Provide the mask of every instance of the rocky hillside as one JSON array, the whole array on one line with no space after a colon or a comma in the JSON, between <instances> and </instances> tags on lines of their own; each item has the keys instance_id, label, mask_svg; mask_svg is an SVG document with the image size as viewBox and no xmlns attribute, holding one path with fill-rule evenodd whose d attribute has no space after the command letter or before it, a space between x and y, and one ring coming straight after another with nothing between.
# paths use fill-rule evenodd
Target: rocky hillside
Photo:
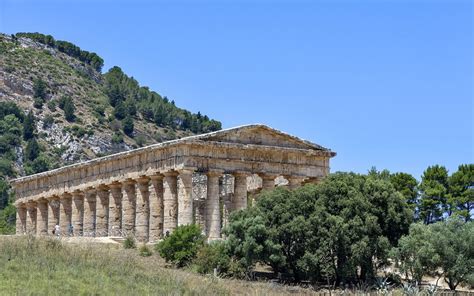
<instances>
[{"instance_id":1,"label":"rocky hillside","mask_svg":"<svg viewBox=\"0 0 474 296\"><path fill-rule=\"evenodd\" d=\"M190 135L214 131L221 128L221 123L199 113L193 113L176 106L175 102L139 84L136 80L128 76L117 66L102 74L103 59L95 53L83 50L70 42L55 40L52 36L35 33L19 33L14 35L0 34L0 233L14 233L15 218L14 197L10 189L9 179L45 171L69 164L146 145Z\"/></svg>"},{"instance_id":2,"label":"rocky hillside","mask_svg":"<svg viewBox=\"0 0 474 296\"><path fill-rule=\"evenodd\" d=\"M51 36L34 33L21 33L14 35L0 35L0 102L14 102L26 114L31 112L34 118L34 133L39 149L50 162L48 169L104 155L193 134L221 129L221 123L199 113L195 114L175 106L175 102L139 85L137 81L123 73L119 67L114 67L104 74L100 72L103 61L98 55L83 50L69 42L57 41ZM14 167L15 175L39 172L34 169L25 171L24 166L26 143L15 147L16 157Z\"/></svg>"}]
</instances>

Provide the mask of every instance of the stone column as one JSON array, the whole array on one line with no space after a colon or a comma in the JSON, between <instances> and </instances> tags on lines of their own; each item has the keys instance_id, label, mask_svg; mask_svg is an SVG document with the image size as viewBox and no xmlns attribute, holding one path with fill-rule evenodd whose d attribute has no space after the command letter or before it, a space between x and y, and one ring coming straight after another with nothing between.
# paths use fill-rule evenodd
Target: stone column
<instances>
[{"instance_id":1,"label":"stone column","mask_svg":"<svg viewBox=\"0 0 474 296\"><path fill-rule=\"evenodd\" d=\"M195 221L194 223L198 225L201 229L203 234L207 234L206 230L207 228L207 224L206 226L207 221L206 202L207 198L201 198L203 199L198 199L193 201L194 211L195 215L194 216ZM207 197L207 193L206 191L206 195ZM207 180L206 183L207 185Z\"/></svg>"},{"instance_id":2,"label":"stone column","mask_svg":"<svg viewBox=\"0 0 474 296\"><path fill-rule=\"evenodd\" d=\"M150 194L149 189L150 179L147 177L142 177L137 180L137 186L138 190L136 190L136 224L135 229L136 233L136 237L139 242L148 242L149 238L149 227L150 207L149 198Z\"/></svg>"},{"instance_id":3,"label":"stone column","mask_svg":"<svg viewBox=\"0 0 474 296\"><path fill-rule=\"evenodd\" d=\"M235 173L234 174L234 188L233 205L233 209L234 211L241 210L247 208L247 179L248 173L244 172L237 172Z\"/></svg>"},{"instance_id":4,"label":"stone column","mask_svg":"<svg viewBox=\"0 0 474 296\"><path fill-rule=\"evenodd\" d=\"M128 235L135 235L135 230L136 208L136 186L135 181L128 179L122 183L124 192L123 197L123 203L122 205L123 209L122 218L123 216L122 225L123 231Z\"/></svg>"},{"instance_id":5,"label":"stone column","mask_svg":"<svg viewBox=\"0 0 474 296\"><path fill-rule=\"evenodd\" d=\"M17 205L16 222L16 233L17 235L21 235L26 234L27 230L26 225L27 225L26 220L27 222L27 214L26 205L22 203L18 203Z\"/></svg>"},{"instance_id":6,"label":"stone column","mask_svg":"<svg viewBox=\"0 0 474 296\"><path fill-rule=\"evenodd\" d=\"M286 178L288 181L288 188L292 190L297 188L303 185L304 177L292 176L287 176Z\"/></svg>"},{"instance_id":7,"label":"stone column","mask_svg":"<svg viewBox=\"0 0 474 296\"><path fill-rule=\"evenodd\" d=\"M83 192L79 191L74 191L72 194L72 218L73 232L74 236L83 236L84 228L83 229L84 213L84 196Z\"/></svg>"},{"instance_id":8,"label":"stone column","mask_svg":"<svg viewBox=\"0 0 474 296\"><path fill-rule=\"evenodd\" d=\"M177 185L177 178L178 174L174 171L169 171L164 173L163 186L164 215L163 234L171 233L177 227L178 213Z\"/></svg>"},{"instance_id":9,"label":"stone column","mask_svg":"<svg viewBox=\"0 0 474 296\"><path fill-rule=\"evenodd\" d=\"M207 187L206 212L206 233L209 240L213 240L221 238L221 214L219 194L219 179L223 172L217 171L209 171L207 175Z\"/></svg>"},{"instance_id":10,"label":"stone column","mask_svg":"<svg viewBox=\"0 0 474 296\"><path fill-rule=\"evenodd\" d=\"M88 188L85 192L84 213L83 226L83 230L84 236L94 237L96 229L96 197L97 193L95 188Z\"/></svg>"},{"instance_id":11,"label":"stone column","mask_svg":"<svg viewBox=\"0 0 474 296\"><path fill-rule=\"evenodd\" d=\"M26 205L27 209L27 221L26 226L27 234L36 235L37 229L37 203L33 201L29 201Z\"/></svg>"},{"instance_id":12,"label":"stone column","mask_svg":"<svg viewBox=\"0 0 474 296\"><path fill-rule=\"evenodd\" d=\"M97 190L97 198L98 196L96 207L97 205L96 216L96 236L100 237L104 237L108 236L109 204L109 200L110 192L108 187L104 185L100 185Z\"/></svg>"},{"instance_id":13,"label":"stone column","mask_svg":"<svg viewBox=\"0 0 474 296\"><path fill-rule=\"evenodd\" d=\"M48 233L52 235L53 235L53 231L56 225L59 225L60 207L59 197L57 196L52 196L48 198Z\"/></svg>"},{"instance_id":14,"label":"stone column","mask_svg":"<svg viewBox=\"0 0 474 296\"><path fill-rule=\"evenodd\" d=\"M156 241L162 238L163 234L163 220L164 216L163 209L163 175L158 174L150 176L151 181L149 190L150 194L149 196L150 208L149 233L149 241Z\"/></svg>"},{"instance_id":15,"label":"stone column","mask_svg":"<svg viewBox=\"0 0 474 296\"><path fill-rule=\"evenodd\" d=\"M64 236L66 236L70 235L71 215L71 208L72 198L71 194L67 193L64 193L60 198L60 234Z\"/></svg>"},{"instance_id":16,"label":"stone column","mask_svg":"<svg viewBox=\"0 0 474 296\"><path fill-rule=\"evenodd\" d=\"M194 223L193 214L193 209L192 186L192 180L193 170L179 170L178 189L178 225L186 225Z\"/></svg>"},{"instance_id":17,"label":"stone column","mask_svg":"<svg viewBox=\"0 0 474 296\"><path fill-rule=\"evenodd\" d=\"M271 190L275 188L275 178L278 177L272 174L266 174L263 173L258 175L262 178L262 190Z\"/></svg>"},{"instance_id":18,"label":"stone column","mask_svg":"<svg viewBox=\"0 0 474 296\"><path fill-rule=\"evenodd\" d=\"M38 202L37 205L38 209L37 214L37 234L41 235L43 236L48 234L48 202L45 198L41 198Z\"/></svg>"},{"instance_id":19,"label":"stone column","mask_svg":"<svg viewBox=\"0 0 474 296\"><path fill-rule=\"evenodd\" d=\"M109 202L109 236L121 236L122 224L122 197L123 199L122 190L122 184L117 182L118 183L113 183L109 185L112 197Z\"/></svg>"}]
</instances>

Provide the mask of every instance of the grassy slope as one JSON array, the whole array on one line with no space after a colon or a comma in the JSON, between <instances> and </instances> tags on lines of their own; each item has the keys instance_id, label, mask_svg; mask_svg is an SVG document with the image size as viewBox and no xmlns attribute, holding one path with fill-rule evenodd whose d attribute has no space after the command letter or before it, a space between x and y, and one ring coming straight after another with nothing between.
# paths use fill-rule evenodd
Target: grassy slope
<instances>
[{"instance_id":1,"label":"grassy slope","mask_svg":"<svg viewBox=\"0 0 474 296\"><path fill-rule=\"evenodd\" d=\"M308 290L298 288L275 286L269 284L231 280L216 279L211 277L204 277L181 270L168 269L163 267L163 261L155 254L151 257L139 257L137 250L126 250L90 244L75 245L65 244L55 239L36 239L32 237L0 237L0 295L161 295L270 295L283 295L292 293L309 295L315 293Z\"/></svg>"}]
</instances>

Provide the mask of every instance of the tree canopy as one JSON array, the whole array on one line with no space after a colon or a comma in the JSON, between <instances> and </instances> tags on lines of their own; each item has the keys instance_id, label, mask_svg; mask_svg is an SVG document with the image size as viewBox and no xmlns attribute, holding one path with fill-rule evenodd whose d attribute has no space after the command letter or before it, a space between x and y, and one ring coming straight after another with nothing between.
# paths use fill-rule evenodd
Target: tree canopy
<instances>
[{"instance_id":1,"label":"tree canopy","mask_svg":"<svg viewBox=\"0 0 474 296\"><path fill-rule=\"evenodd\" d=\"M14 34L18 38L23 37L31 39L35 41L49 46L55 48L60 51L72 57L76 58L85 63L93 67L96 71L100 72L102 68L104 63L103 59L94 52L90 52L83 50L79 47L69 42L65 41L55 40L52 35L47 35L39 33L32 33L21 32Z\"/></svg>"},{"instance_id":2,"label":"tree canopy","mask_svg":"<svg viewBox=\"0 0 474 296\"><path fill-rule=\"evenodd\" d=\"M336 283L351 282L370 279L374 277L378 268L386 264L390 248L395 245L400 237L407 232L412 219L412 212L407 206L403 197L388 180L350 173L337 173L330 176L318 186L306 186L295 191L279 188L273 191L262 193L254 207L239 212L232 216L229 226L225 231L230 252L234 256L238 258L243 265L250 269L259 261L271 266L275 272L289 273L297 280L308 279L315 281Z\"/></svg>"}]
</instances>

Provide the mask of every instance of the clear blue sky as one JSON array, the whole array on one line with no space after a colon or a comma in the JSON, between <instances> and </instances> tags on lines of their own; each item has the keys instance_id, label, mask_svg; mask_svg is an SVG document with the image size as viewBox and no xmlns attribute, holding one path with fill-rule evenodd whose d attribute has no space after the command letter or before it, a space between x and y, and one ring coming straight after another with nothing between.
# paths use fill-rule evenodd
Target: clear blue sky
<instances>
[{"instance_id":1,"label":"clear blue sky","mask_svg":"<svg viewBox=\"0 0 474 296\"><path fill-rule=\"evenodd\" d=\"M372 166L411 173L418 178L426 167L433 164L444 164L452 173L460 163L474 163L473 80L473 1L407 1L178 1L18 1L0 0L0 31L6 33L25 31L51 34L57 39L70 41L87 50L96 52L105 59L104 71L116 64L144 85L176 101L177 105L195 112L199 111L221 121L224 127L253 123L263 123L330 148L339 153L332 161L332 170L365 172Z\"/></svg>"}]
</instances>

